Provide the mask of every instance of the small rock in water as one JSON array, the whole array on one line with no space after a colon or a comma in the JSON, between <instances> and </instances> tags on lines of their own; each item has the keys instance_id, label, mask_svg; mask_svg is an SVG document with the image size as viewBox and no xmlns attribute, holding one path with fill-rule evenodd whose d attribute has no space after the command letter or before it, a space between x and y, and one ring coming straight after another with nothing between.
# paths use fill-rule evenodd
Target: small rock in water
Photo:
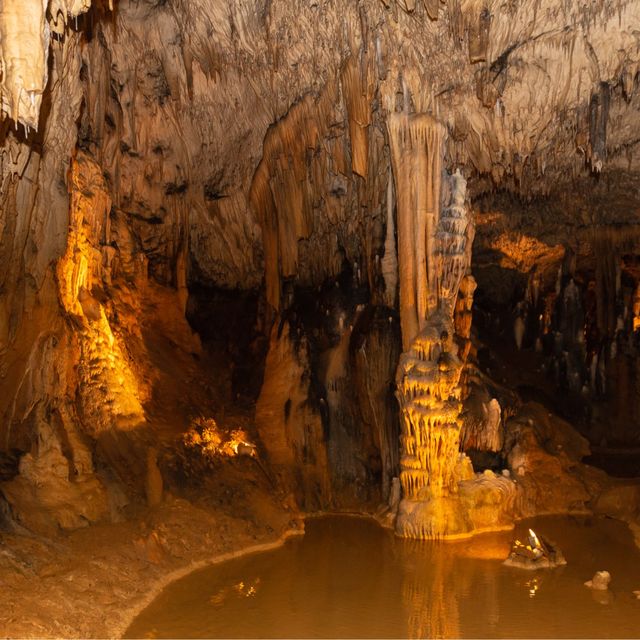
<instances>
[{"instance_id":1,"label":"small rock in water","mask_svg":"<svg viewBox=\"0 0 640 640\"><path fill-rule=\"evenodd\" d=\"M607 571L597 571L592 579L584 583L587 587L598 590L607 590L611 579L610 573Z\"/></svg>"},{"instance_id":2,"label":"small rock in water","mask_svg":"<svg viewBox=\"0 0 640 640\"><path fill-rule=\"evenodd\" d=\"M529 529L526 544L518 540L514 541L510 555L504 562L505 565L531 570L545 568L554 568L558 566L566 565L566 561L562 553L555 544L543 538L539 538L533 530Z\"/></svg>"}]
</instances>

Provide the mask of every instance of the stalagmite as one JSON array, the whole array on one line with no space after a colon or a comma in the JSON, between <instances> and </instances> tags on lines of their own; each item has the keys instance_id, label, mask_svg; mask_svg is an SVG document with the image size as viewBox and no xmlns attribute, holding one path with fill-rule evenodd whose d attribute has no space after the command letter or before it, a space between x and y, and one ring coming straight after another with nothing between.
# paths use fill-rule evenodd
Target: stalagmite
<instances>
[{"instance_id":1,"label":"stalagmite","mask_svg":"<svg viewBox=\"0 0 640 640\"><path fill-rule=\"evenodd\" d=\"M460 482L472 478L472 467L467 457L460 453L461 375L464 363L459 356L455 335L454 316L461 284L470 267L473 226L465 203L466 181L459 171L450 176L442 172L442 152L445 132L443 126L428 115L391 114L388 127L398 205L398 231L401 323L404 352L400 359L396 379L401 415L401 467L400 478L403 494L398 513L397 530L401 536L423 538L457 537L487 526L472 515L476 493L469 503L457 498ZM468 276L462 295L461 311L470 312L475 282ZM510 493L507 480L499 479L497 485L485 490ZM471 329L467 317L461 328Z\"/></svg>"},{"instance_id":2,"label":"stalagmite","mask_svg":"<svg viewBox=\"0 0 640 640\"><path fill-rule=\"evenodd\" d=\"M445 251L465 242L456 236L466 231L467 220L463 217L460 225L442 225L439 230L440 251L435 254L436 228L440 220L440 177L444 128L428 115L392 114L389 119L388 126L398 204L398 231L400 286L400 310L404 353L401 357L397 375L398 395L401 409L402 449L400 478L405 500L418 500L427 489L434 498L456 490L455 468L458 456L459 426L456 421L461 407L456 393L461 367L453 342L452 306L460 280L455 282L454 269L446 274L454 276L450 282L444 277L437 284L437 262L443 276L452 261ZM421 530L419 537L431 537L432 530ZM403 534L416 533L405 528ZM438 299L438 284L443 297Z\"/></svg>"},{"instance_id":3,"label":"stalagmite","mask_svg":"<svg viewBox=\"0 0 640 640\"><path fill-rule=\"evenodd\" d=\"M81 384L77 402L89 421L91 433L98 434L114 427L125 430L137 428L145 422L143 404L147 393L144 386L137 380L133 365L119 335L113 330L105 309L98 299L102 285L103 257L96 245L106 240L105 235L106 222L111 205L102 176L95 164L85 154L80 154L71 167L72 190L70 212L70 229L66 251L56 266L60 303L63 309L76 324L83 365L78 370Z\"/></svg>"}]
</instances>

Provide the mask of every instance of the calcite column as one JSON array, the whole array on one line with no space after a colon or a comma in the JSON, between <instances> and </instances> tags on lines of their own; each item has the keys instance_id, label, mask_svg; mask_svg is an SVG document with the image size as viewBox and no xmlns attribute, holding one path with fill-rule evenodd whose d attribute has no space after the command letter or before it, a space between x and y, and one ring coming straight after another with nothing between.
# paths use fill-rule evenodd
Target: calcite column
<instances>
[{"instance_id":1,"label":"calcite column","mask_svg":"<svg viewBox=\"0 0 640 640\"><path fill-rule=\"evenodd\" d=\"M458 481L472 474L470 463L459 454L461 397L460 379L463 363L460 359L455 341L454 310L460 284L469 267L471 226L465 206L466 180L458 173L442 180L442 161L445 128L428 115L392 114L389 119L388 127L397 199L401 328L404 352L400 359L396 377L401 416L401 469L400 478L403 494L397 523L398 533L405 536L423 538L441 537L454 530L441 499L456 492ZM432 504L426 511L421 507L426 503Z\"/></svg>"},{"instance_id":2,"label":"calcite column","mask_svg":"<svg viewBox=\"0 0 640 640\"><path fill-rule=\"evenodd\" d=\"M389 116L388 127L397 202L398 260L400 291L400 315L402 331L403 348L407 350L418 333L425 326L428 312L433 311L436 305L435 260L427 261L427 255L434 257L435 226L439 217L441 168L445 128L427 114L410 115L394 113Z\"/></svg>"}]
</instances>

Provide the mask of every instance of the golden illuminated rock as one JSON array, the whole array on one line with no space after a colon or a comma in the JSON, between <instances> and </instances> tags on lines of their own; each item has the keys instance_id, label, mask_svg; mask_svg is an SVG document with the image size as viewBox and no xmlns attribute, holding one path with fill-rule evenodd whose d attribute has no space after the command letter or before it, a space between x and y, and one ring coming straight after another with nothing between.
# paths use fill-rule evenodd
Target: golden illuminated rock
<instances>
[{"instance_id":1,"label":"golden illuminated rock","mask_svg":"<svg viewBox=\"0 0 640 640\"><path fill-rule=\"evenodd\" d=\"M400 479L404 496L399 506L396 529L400 535L421 538L460 537L478 531L510 526L503 514L513 502L513 484L504 478L471 480L473 472L470 462L460 451L461 376L464 363L458 356L458 346L454 339L456 323L460 328L463 344L468 344L471 306L475 282L467 273L470 266L473 225L465 203L466 183L460 172L441 178L442 126L428 116L411 117L396 113L389 122L395 183L398 194L398 230L401 321L405 351L400 358L396 379L401 415L401 438ZM459 495L462 482L472 483ZM462 281L466 283L459 298Z\"/></svg>"},{"instance_id":2,"label":"golden illuminated rock","mask_svg":"<svg viewBox=\"0 0 640 640\"><path fill-rule=\"evenodd\" d=\"M148 392L138 381L120 338L112 329L104 307L97 299L103 289L104 259L101 248L111 243L109 216L111 202L105 187L104 180L96 164L80 154L73 165L71 173L72 188L70 229L67 250L58 263L56 271L59 285L61 303L64 309L78 324L78 338L80 345L80 403L89 427L94 435L115 425L119 428L134 428L144 422L143 402Z\"/></svg>"}]
</instances>

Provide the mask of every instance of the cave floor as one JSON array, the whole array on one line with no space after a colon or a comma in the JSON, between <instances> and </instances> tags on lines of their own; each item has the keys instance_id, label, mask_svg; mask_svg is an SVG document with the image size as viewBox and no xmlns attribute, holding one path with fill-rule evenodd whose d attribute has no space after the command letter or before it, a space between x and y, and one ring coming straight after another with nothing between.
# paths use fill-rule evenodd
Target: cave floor
<instances>
[{"instance_id":1,"label":"cave floor","mask_svg":"<svg viewBox=\"0 0 640 640\"><path fill-rule=\"evenodd\" d=\"M293 528L302 528L296 517L265 492L252 468L235 474L236 488L244 497L235 517L222 497L217 506L208 494L206 502L168 496L157 508L146 509L127 521L98 525L49 538L39 537L29 534L0 532L0 635L7 637L119 637L137 612L161 586L177 574L185 573L222 555L277 541Z\"/></svg>"}]
</instances>

